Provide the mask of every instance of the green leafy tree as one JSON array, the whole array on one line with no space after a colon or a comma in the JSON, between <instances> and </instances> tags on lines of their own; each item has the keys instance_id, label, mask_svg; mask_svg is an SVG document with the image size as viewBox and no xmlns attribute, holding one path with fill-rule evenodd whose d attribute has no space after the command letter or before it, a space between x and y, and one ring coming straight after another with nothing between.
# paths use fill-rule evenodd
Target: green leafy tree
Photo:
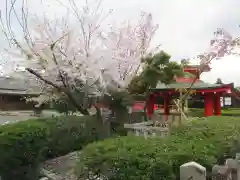
<instances>
[{"instance_id":1,"label":"green leafy tree","mask_svg":"<svg viewBox=\"0 0 240 180\"><path fill-rule=\"evenodd\" d=\"M223 84L222 80L220 79L222 78L217 78L216 83L217 84Z\"/></svg>"},{"instance_id":2,"label":"green leafy tree","mask_svg":"<svg viewBox=\"0 0 240 180\"><path fill-rule=\"evenodd\" d=\"M172 61L170 61L171 56L166 53L163 51L153 55L149 55L148 57L142 59L142 61L145 65L144 69L140 75L134 77L129 85L128 89L131 94L143 94L147 92L149 88L155 88L159 82L166 84L167 84L171 83L175 81L175 77L183 75L183 70L181 66L181 65L176 62Z\"/></svg>"},{"instance_id":3,"label":"green leafy tree","mask_svg":"<svg viewBox=\"0 0 240 180\"><path fill-rule=\"evenodd\" d=\"M185 58L181 60L181 64L182 66L186 66L190 64L190 60L189 59L185 59Z\"/></svg>"},{"instance_id":4,"label":"green leafy tree","mask_svg":"<svg viewBox=\"0 0 240 180\"><path fill-rule=\"evenodd\" d=\"M162 51L158 53L153 55L149 55L148 57L142 59L142 61L145 65L145 66L141 74L133 78L133 79L128 88L129 92L132 94L144 94L145 98L145 99L149 99L148 97L149 95L149 91L148 93L149 88L156 88L157 84L160 83L169 84L175 81L175 77L178 76L182 76L183 74L183 70L181 65L176 62L172 61L170 61L171 56L166 53ZM144 110L146 116L146 110L148 102L145 105ZM147 120L147 118L145 115L145 120Z\"/></svg>"}]
</instances>

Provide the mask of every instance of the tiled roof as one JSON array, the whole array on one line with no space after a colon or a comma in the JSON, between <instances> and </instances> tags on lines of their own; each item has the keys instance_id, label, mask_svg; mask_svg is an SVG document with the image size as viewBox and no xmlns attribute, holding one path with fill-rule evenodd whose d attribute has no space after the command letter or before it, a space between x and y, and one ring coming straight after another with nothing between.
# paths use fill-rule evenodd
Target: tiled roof
<instances>
[{"instance_id":1,"label":"tiled roof","mask_svg":"<svg viewBox=\"0 0 240 180\"><path fill-rule=\"evenodd\" d=\"M164 90L177 89L186 88L186 89L190 87L196 76L196 75L193 74L189 72L184 72L184 74L183 76L176 79L177 82L172 83L167 85L162 83L160 83L155 87L157 88L152 88L152 90ZM194 90L201 89L211 89L224 86L224 84L213 84L207 83L198 79L197 79L192 87L192 89L196 89ZM191 66L188 67L195 67L195 65Z\"/></svg>"},{"instance_id":2,"label":"tiled roof","mask_svg":"<svg viewBox=\"0 0 240 180\"><path fill-rule=\"evenodd\" d=\"M0 77L0 94L19 94L23 95L34 94L40 94L36 91L36 87L37 87L35 84L25 81L21 79L19 79L8 77ZM35 88L35 92L34 90Z\"/></svg>"},{"instance_id":3,"label":"tiled roof","mask_svg":"<svg viewBox=\"0 0 240 180\"><path fill-rule=\"evenodd\" d=\"M191 84L192 83L180 83L176 82L174 83L173 83L166 85L162 83L159 83L156 88L153 89L160 90L174 89L183 88L189 88ZM208 89L220 87L223 85L217 84L211 84L200 81L201 82L196 82L192 87L192 89Z\"/></svg>"}]
</instances>

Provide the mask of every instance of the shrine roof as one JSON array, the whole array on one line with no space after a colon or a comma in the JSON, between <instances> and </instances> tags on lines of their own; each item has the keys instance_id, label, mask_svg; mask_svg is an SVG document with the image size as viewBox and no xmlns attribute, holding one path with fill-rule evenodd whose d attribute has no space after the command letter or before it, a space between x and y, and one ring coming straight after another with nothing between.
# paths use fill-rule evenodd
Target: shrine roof
<instances>
[{"instance_id":1,"label":"shrine roof","mask_svg":"<svg viewBox=\"0 0 240 180\"><path fill-rule=\"evenodd\" d=\"M198 65L186 65L183 67L188 68L198 68L200 66Z\"/></svg>"},{"instance_id":2,"label":"shrine roof","mask_svg":"<svg viewBox=\"0 0 240 180\"><path fill-rule=\"evenodd\" d=\"M167 85L162 83L159 83L156 88L152 88L151 90L163 91L166 90L172 90L177 89L186 88L186 89L190 87L191 83L183 82L175 82ZM192 87L193 90L197 90L212 89L217 89L229 86L232 86L232 84L212 84L201 81L199 81L195 83L194 84Z\"/></svg>"}]
</instances>

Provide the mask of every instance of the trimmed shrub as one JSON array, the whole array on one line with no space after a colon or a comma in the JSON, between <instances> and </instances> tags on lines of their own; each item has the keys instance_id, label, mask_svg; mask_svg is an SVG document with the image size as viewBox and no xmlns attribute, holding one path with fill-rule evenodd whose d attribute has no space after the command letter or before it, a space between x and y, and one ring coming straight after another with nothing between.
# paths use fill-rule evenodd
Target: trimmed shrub
<instances>
[{"instance_id":1,"label":"trimmed shrub","mask_svg":"<svg viewBox=\"0 0 240 180\"><path fill-rule=\"evenodd\" d=\"M179 179L179 167L184 163L191 161L195 161L203 165L209 170L211 170L212 165L216 163L222 163L225 158L228 157L234 156L236 152L239 152L237 139L240 135L240 119L221 117L211 117L213 118L195 120L184 125L179 128L173 129L172 135L166 138L157 137L153 138L145 139L142 137L135 137L131 136L105 140L101 142L96 142L87 146L87 147L82 150L78 164L76 166L76 172L77 176L84 178L88 177L91 172L91 175L100 176L104 179L119 180L170 180Z\"/></svg>"},{"instance_id":2,"label":"trimmed shrub","mask_svg":"<svg viewBox=\"0 0 240 180\"><path fill-rule=\"evenodd\" d=\"M40 163L47 159L57 157L76 150L79 150L88 143L103 138L98 130L100 126L94 116L85 116L81 117L75 116L69 117L59 117L48 119L29 120L11 124L0 127L0 175L3 180L12 180L16 179L21 180L34 180L38 178L39 167Z\"/></svg>"},{"instance_id":3,"label":"trimmed shrub","mask_svg":"<svg viewBox=\"0 0 240 180\"><path fill-rule=\"evenodd\" d=\"M42 149L45 145L45 141L47 140L47 127L42 123L35 121L30 122L32 123L25 122L21 122L17 124L13 124L0 127L0 175L3 180L19 179L20 180L35 180L38 174L38 166L41 159L41 155Z\"/></svg>"},{"instance_id":4,"label":"trimmed shrub","mask_svg":"<svg viewBox=\"0 0 240 180\"><path fill-rule=\"evenodd\" d=\"M95 116L81 116L83 117L75 116L66 116L62 117L59 117L51 119L38 119L48 127L48 137L43 151L43 155L42 155L44 159L48 159L56 157L61 156L70 152L81 149L82 147L91 142L104 138L104 132L102 132L101 123L97 120Z\"/></svg>"}]
</instances>

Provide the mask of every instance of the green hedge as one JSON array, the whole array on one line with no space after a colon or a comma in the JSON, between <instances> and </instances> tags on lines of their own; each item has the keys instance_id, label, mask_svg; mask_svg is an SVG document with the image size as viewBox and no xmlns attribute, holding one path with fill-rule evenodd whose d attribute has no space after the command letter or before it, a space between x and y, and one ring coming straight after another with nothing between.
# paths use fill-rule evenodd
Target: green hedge
<instances>
[{"instance_id":1,"label":"green hedge","mask_svg":"<svg viewBox=\"0 0 240 180\"><path fill-rule=\"evenodd\" d=\"M71 116L69 117L61 117L59 118L38 120L46 125L48 129L47 140L47 145L45 145L43 152L44 152L43 157L46 159L54 158L73 151L78 150L90 142L104 138L104 134L100 131L101 129L101 123L97 120L95 116L85 116L81 117L77 116Z\"/></svg>"},{"instance_id":2,"label":"green hedge","mask_svg":"<svg viewBox=\"0 0 240 180\"><path fill-rule=\"evenodd\" d=\"M69 152L80 149L90 142L97 140L101 137L101 132L97 131L99 129L100 125L94 116L85 117L87 116L82 117L74 116L72 117L60 117L48 119L29 120L0 127L0 175L3 180L12 180L16 179L21 180L34 180L38 178L39 164L45 160L51 158L63 155Z\"/></svg>"},{"instance_id":3,"label":"green hedge","mask_svg":"<svg viewBox=\"0 0 240 180\"><path fill-rule=\"evenodd\" d=\"M239 149L238 141L236 141L240 135L240 119L221 117L210 117L212 118L195 120L174 130L171 136L164 138L157 137L157 138L144 139L143 137L133 137L131 136L105 140L101 142L97 142L89 145L82 150L79 161L76 167L76 174L80 177L86 178L89 174L90 171L95 175L108 177L105 179L118 180L174 180L179 178L179 166L189 161L195 161L201 164L211 170L212 165L216 163L223 163L224 158L234 156Z\"/></svg>"},{"instance_id":4,"label":"green hedge","mask_svg":"<svg viewBox=\"0 0 240 180\"><path fill-rule=\"evenodd\" d=\"M222 109L222 116L240 116L240 109L236 108L230 108L226 109ZM204 115L204 109L198 108L190 108L188 114L188 116L197 117L203 117Z\"/></svg>"}]
</instances>

